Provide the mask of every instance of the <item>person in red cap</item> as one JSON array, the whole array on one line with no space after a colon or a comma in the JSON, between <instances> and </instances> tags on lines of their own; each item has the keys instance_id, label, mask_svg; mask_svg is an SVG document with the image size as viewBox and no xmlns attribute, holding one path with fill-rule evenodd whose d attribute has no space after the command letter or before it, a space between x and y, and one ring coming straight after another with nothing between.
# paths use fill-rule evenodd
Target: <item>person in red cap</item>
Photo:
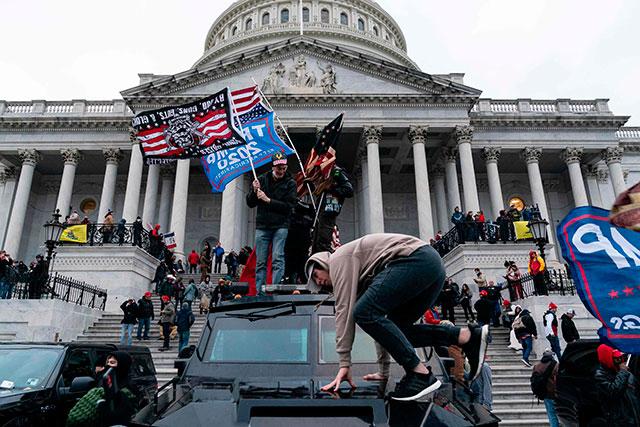
<instances>
[{"instance_id":1,"label":"person in red cap","mask_svg":"<svg viewBox=\"0 0 640 427\"><path fill-rule=\"evenodd\" d=\"M138 341L142 339L149 340L149 332L151 321L154 320L154 308L153 303L151 299L152 293L147 291L142 298L138 300L138 321L137 336L136 338Z\"/></svg>"},{"instance_id":2,"label":"person in red cap","mask_svg":"<svg viewBox=\"0 0 640 427\"><path fill-rule=\"evenodd\" d=\"M556 314L558 306L552 302L550 302L548 307L548 311L544 314L543 319L543 325L545 329L545 335L551 346L551 348L556 355L559 362L561 358L561 349L558 334L558 322Z\"/></svg>"},{"instance_id":3,"label":"person in red cap","mask_svg":"<svg viewBox=\"0 0 640 427\"><path fill-rule=\"evenodd\" d=\"M488 298L488 291L482 289L479 294L480 298L474 305L477 315L477 323L482 326L485 325L489 325L494 311L494 305Z\"/></svg>"},{"instance_id":4,"label":"person in red cap","mask_svg":"<svg viewBox=\"0 0 640 427\"><path fill-rule=\"evenodd\" d=\"M170 344L171 327L175 322L176 312L173 303L171 302L171 298L167 295L163 295L162 300L164 304L164 307L161 312L161 316L160 323L162 327L162 333L164 342L163 347L158 350L160 351L165 351L170 349L169 342Z\"/></svg>"},{"instance_id":5,"label":"person in red cap","mask_svg":"<svg viewBox=\"0 0 640 427\"><path fill-rule=\"evenodd\" d=\"M640 385L627 367L623 353L605 344L601 344L597 350L600 365L595 372L595 383L601 408L608 425L612 427L640 426L640 398L638 392Z\"/></svg>"}]
</instances>

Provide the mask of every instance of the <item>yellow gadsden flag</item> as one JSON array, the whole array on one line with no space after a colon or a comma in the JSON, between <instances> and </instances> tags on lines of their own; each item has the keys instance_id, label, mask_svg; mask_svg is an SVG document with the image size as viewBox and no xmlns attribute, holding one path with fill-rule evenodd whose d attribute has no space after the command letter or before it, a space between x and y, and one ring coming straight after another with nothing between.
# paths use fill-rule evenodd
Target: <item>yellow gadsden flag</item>
<instances>
[{"instance_id":1,"label":"yellow gadsden flag","mask_svg":"<svg viewBox=\"0 0 640 427\"><path fill-rule=\"evenodd\" d=\"M59 241L64 242L78 243L82 244L87 243L87 227L86 223L81 225L74 225L66 227L63 231L60 237Z\"/></svg>"}]
</instances>

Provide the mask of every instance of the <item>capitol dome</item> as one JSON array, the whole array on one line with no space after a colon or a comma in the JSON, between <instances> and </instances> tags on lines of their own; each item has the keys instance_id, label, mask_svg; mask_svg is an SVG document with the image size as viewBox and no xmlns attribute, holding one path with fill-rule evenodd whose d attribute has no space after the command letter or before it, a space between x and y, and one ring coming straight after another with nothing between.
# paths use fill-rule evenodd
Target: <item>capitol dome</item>
<instances>
[{"instance_id":1,"label":"capitol dome","mask_svg":"<svg viewBox=\"0 0 640 427\"><path fill-rule=\"evenodd\" d=\"M313 0L303 2L302 16L305 36L338 46L343 46L394 63L416 69L418 68L407 55L406 40L396 21L375 2L368 0ZM232 4L212 25L207 35L203 56L194 64L193 68L217 61L270 44L300 36L300 8L298 0L239 0Z\"/></svg>"}]
</instances>

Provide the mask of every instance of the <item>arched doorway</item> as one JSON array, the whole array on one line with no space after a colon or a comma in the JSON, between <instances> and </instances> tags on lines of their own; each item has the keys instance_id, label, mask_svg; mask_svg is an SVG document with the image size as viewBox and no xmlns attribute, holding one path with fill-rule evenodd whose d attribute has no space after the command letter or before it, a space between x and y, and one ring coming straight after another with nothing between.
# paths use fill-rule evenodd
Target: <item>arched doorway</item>
<instances>
[{"instance_id":1,"label":"arched doorway","mask_svg":"<svg viewBox=\"0 0 640 427\"><path fill-rule=\"evenodd\" d=\"M208 242L211 248L214 249L219 240L219 238L214 236L208 236L201 240L199 246L198 251L202 251L203 247L204 249L205 242Z\"/></svg>"}]
</instances>

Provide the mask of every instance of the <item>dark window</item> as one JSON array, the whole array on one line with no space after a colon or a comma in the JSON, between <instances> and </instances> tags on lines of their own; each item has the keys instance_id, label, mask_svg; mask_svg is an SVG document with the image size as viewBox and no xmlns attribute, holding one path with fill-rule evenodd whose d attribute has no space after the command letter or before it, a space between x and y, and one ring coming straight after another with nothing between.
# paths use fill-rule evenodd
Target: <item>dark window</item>
<instances>
[{"instance_id":1,"label":"dark window","mask_svg":"<svg viewBox=\"0 0 640 427\"><path fill-rule=\"evenodd\" d=\"M289 21L289 10L287 9L283 9L280 14L280 19L281 23L288 23Z\"/></svg>"},{"instance_id":2,"label":"dark window","mask_svg":"<svg viewBox=\"0 0 640 427\"><path fill-rule=\"evenodd\" d=\"M65 364L62 374L63 383L65 387L69 387L71 384L74 378L85 376L93 376L91 358L88 350L84 350L76 349L71 352Z\"/></svg>"},{"instance_id":3,"label":"dark window","mask_svg":"<svg viewBox=\"0 0 640 427\"><path fill-rule=\"evenodd\" d=\"M245 30L248 31L252 29L253 25L252 19L248 19L246 22L245 26Z\"/></svg>"},{"instance_id":4,"label":"dark window","mask_svg":"<svg viewBox=\"0 0 640 427\"><path fill-rule=\"evenodd\" d=\"M360 18L359 20L358 18L358 30L363 31L365 31L365 24L364 20Z\"/></svg>"},{"instance_id":5,"label":"dark window","mask_svg":"<svg viewBox=\"0 0 640 427\"><path fill-rule=\"evenodd\" d=\"M235 36L237 32L238 29L237 26L234 26L231 33L233 37L234 36Z\"/></svg>"},{"instance_id":6,"label":"dark window","mask_svg":"<svg viewBox=\"0 0 640 427\"><path fill-rule=\"evenodd\" d=\"M270 14L268 13L264 13L262 17L262 25L269 25L270 23Z\"/></svg>"},{"instance_id":7,"label":"dark window","mask_svg":"<svg viewBox=\"0 0 640 427\"><path fill-rule=\"evenodd\" d=\"M342 12L340 15L340 24L343 25L349 25L349 21L348 16L346 13Z\"/></svg>"},{"instance_id":8,"label":"dark window","mask_svg":"<svg viewBox=\"0 0 640 427\"><path fill-rule=\"evenodd\" d=\"M335 347L336 332L335 327L335 318L322 316L319 318L320 340L319 363L338 363L338 357ZM351 354L353 363L375 363L377 360L377 355L375 347L375 343L371 337L365 333L356 325L356 332Z\"/></svg>"},{"instance_id":9,"label":"dark window","mask_svg":"<svg viewBox=\"0 0 640 427\"><path fill-rule=\"evenodd\" d=\"M310 17L309 10L310 9L306 8L307 7L303 8L303 22L309 22Z\"/></svg>"},{"instance_id":10,"label":"dark window","mask_svg":"<svg viewBox=\"0 0 640 427\"><path fill-rule=\"evenodd\" d=\"M322 9L321 12L321 22L326 24L330 23L330 14L328 9Z\"/></svg>"},{"instance_id":11,"label":"dark window","mask_svg":"<svg viewBox=\"0 0 640 427\"><path fill-rule=\"evenodd\" d=\"M375 36L379 36L379 32L378 28L374 26L373 29L373 33L374 31Z\"/></svg>"}]
</instances>

